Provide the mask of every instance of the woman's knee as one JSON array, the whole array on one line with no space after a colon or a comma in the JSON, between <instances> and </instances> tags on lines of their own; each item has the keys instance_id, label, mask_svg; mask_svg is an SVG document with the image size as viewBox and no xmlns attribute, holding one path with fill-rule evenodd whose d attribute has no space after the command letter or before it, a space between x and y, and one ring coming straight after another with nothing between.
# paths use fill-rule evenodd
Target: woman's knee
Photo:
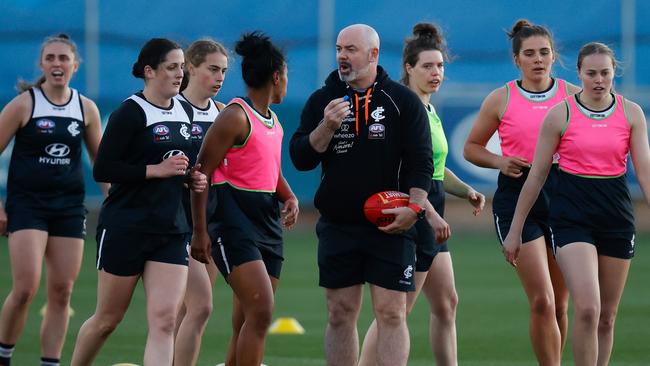
<instances>
[{"instance_id":1,"label":"woman's knee","mask_svg":"<svg viewBox=\"0 0 650 366\"><path fill-rule=\"evenodd\" d=\"M165 334L173 334L176 325L177 313L177 308L170 306L166 306L151 310L148 316L149 324L149 330Z\"/></svg>"},{"instance_id":2,"label":"woman's knee","mask_svg":"<svg viewBox=\"0 0 650 366\"><path fill-rule=\"evenodd\" d=\"M34 283L25 283L17 285L12 289L12 296L14 301L17 305L21 307L29 305L32 301L38 290L38 282Z\"/></svg>"},{"instance_id":3,"label":"woman's knee","mask_svg":"<svg viewBox=\"0 0 650 366\"><path fill-rule=\"evenodd\" d=\"M99 315L95 314L94 317L94 321L96 330L101 338L107 338L117 327L123 318L123 314L103 314Z\"/></svg>"},{"instance_id":4,"label":"woman's knee","mask_svg":"<svg viewBox=\"0 0 650 366\"><path fill-rule=\"evenodd\" d=\"M566 302L558 303L557 301L555 304L555 314L557 319L563 319L567 317L568 315L568 301Z\"/></svg>"},{"instance_id":5,"label":"woman's knee","mask_svg":"<svg viewBox=\"0 0 650 366\"><path fill-rule=\"evenodd\" d=\"M573 306L574 306L574 320L577 324L581 324L584 326L595 327L599 323L600 313L600 305L597 303L590 303L588 302L584 304L576 302Z\"/></svg>"},{"instance_id":6,"label":"woman's knee","mask_svg":"<svg viewBox=\"0 0 650 366\"><path fill-rule=\"evenodd\" d=\"M247 327L253 327L254 330L261 335L265 335L268 329L271 324L272 318L272 307L265 307L257 307L251 310L246 313L245 320Z\"/></svg>"},{"instance_id":7,"label":"woman's knee","mask_svg":"<svg viewBox=\"0 0 650 366\"><path fill-rule=\"evenodd\" d=\"M610 332L613 330L616 318L617 313L616 309L606 309L608 310L603 309L600 314L598 327L600 332Z\"/></svg>"},{"instance_id":8,"label":"woman's knee","mask_svg":"<svg viewBox=\"0 0 650 366\"><path fill-rule=\"evenodd\" d=\"M530 300L531 313L538 316L551 317L555 318L556 316L555 302L550 294L539 294L533 296Z\"/></svg>"},{"instance_id":9,"label":"woman's knee","mask_svg":"<svg viewBox=\"0 0 650 366\"><path fill-rule=\"evenodd\" d=\"M72 293L74 282L72 281L67 281L65 282L60 282L52 284L48 287L48 306L54 306L64 308L68 307Z\"/></svg>"},{"instance_id":10,"label":"woman's knee","mask_svg":"<svg viewBox=\"0 0 650 366\"><path fill-rule=\"evenodd\" d=\"M208 320L213 310L213 305L211 301L207 301L200 304L196 304L193 306L187 308L186 317L190 317L194 319L198 322L202 322L207 323Z\"/></svg>"}]
</instances>

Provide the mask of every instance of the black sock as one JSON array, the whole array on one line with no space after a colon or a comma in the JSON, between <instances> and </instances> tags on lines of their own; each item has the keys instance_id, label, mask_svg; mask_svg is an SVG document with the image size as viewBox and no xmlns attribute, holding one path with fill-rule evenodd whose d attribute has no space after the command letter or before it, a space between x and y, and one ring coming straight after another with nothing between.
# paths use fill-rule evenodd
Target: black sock
<instances>
[{"instance_id":1,"label":"black sock","mask_svg":"<svg viewBox=\"0 0 650 366\"><path fill-rule=\"evenodd\" d=\"M16 345L12 345L1 343L0 344L0 366L10 366L11 362L12 353L13 353L15 346Z\"/></svg>"},{"instance_id":2,"label":"black sock","mask_svg":"<svg viewBox=\"0 0 650 366\"><path fill-rule=\"evenodd\" d=\"M56 358L51 358L41 357L41 366L60 366L60 359Z\"/></svg>"}]
</instances>

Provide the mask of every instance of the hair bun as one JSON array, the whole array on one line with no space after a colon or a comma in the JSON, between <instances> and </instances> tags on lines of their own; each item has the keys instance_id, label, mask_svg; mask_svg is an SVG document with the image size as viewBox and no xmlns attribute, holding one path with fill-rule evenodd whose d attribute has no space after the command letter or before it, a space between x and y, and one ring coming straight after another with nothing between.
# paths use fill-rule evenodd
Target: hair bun
<instances>
[{"instance_id":1,"label":"hair bun","mask_svg":"<svg viewBox=\"0 0 650 366\"><path fill-rule=\"evenodd\" d=\"M138 62L135 62L132 67L132 75L137 78L141 78L144 79L144 70L143 66Z\"/></svg>"},{"instance_id":2,"label":"hair bun","mask_svg":"<svg viewBox=\"0 0 650 366\"><path fill-rule=\"evenodd\" d=\"M525 27L533 27L533 24L531 23L526 19L520 19L515 22L510 32L507 32L507 34L510 39L514 38L515 35Z\"/></svg>"},{"instance_id":3,"label":"hair bun","mask_svg":"<svg viewBox=\"0 0 650 366\"><path fill-rule=\"evenodd\" d=\"M58 33L60 34L56 35L56 38L59 38L69 40L70 38L68 34L64 33Z\"/></svg>"},{"instance_id":4,"label":"hair bun","mask_svg":"<svg viewBox=\"0 0 650 366\"><path fill-rule=\"evenodd\" d=\"M268 36L259 31L255 31L248 33L244 34L241 39L236 45L235 50L236 53L244 57L256 58L268 54L272 48L272 45Z\"/></svg>"},{"instance_id":5,"label":"hair bun","mask_svg":"<svg viewBox=\"0 0 650 366\"><path fill-rule=\"evenodd\" d=\"M427 38L431 38L435 39L439 38L440 33L437 27L430 23L419 23L414 26L413 31L413 35L416 37Z\"/></svg>"}]
</instances>

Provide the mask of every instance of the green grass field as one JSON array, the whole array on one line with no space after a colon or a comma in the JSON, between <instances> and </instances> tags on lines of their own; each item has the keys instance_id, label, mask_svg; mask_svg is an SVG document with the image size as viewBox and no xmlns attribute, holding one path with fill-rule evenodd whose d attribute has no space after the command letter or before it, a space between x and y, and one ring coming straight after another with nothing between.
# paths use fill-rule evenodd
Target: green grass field
<instances>
[{"instance_id":1,"label":"green grass field","mask_svg":"<svg viewBox=\"0 0 650 366\"><path fill-rule=\"evenodd\" d=\"M528 340L526 299L513 271L504 261L493 232L465 233L457 229L451 242L460 301L457 320L459 361L460 365L536 365L535 359ZM270 366L324 365L323 338L326 316L323 290L317 286L316 240L312 228L289 232L286 236L286 260L276 302L275 317L288 316L296 318L306 330L305 335L272 335L268 337L265 362ZM650 337L650 257L643 249L650 245L650 234L641 234L638 238L637 250L619 312L616 330L616 339L611 365L632 366L650 365L650 349L647 344ZM103 348L94 365L103 366L123 362L141 364L146 332L143 291L140 287L136 292L127 316ZM94 312L96 291L95 248L94 240L88 240L82 270L74 292L72 304L76 314L72 317L63 355L63 364L68 364L80 324ZM230 334L230 290L220 278L215 287L215 311L204 336L199 365L213 366L223 361L225 350ZM37 365L39 358L39 310L44 303L44 295L41 290L31 307L28 323L14 354L14 366ZM428 318L426 301L420 299L409 321L412 342L409 366L430 365L434 363L427 339ZM10 288L10 273L6 240L0 240L0 295L4 298ZM362 335L370 320L369 297L367 295L359 325ZM564 355L564 364L571 365L570 340Z\"/></svg>"}]
</instances>

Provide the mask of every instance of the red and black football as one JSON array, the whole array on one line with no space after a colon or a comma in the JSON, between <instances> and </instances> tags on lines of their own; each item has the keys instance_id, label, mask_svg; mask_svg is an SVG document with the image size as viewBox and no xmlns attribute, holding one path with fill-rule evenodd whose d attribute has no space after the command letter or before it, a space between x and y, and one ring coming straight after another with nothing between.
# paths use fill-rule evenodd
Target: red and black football
<instances>
[{"instance_id":1,"label":"red and black football","mask_svg":"<svg viewBox=\"0 0 650 366\"><path fill-rule=\"evenodd\" d=\"M393 214L386 214L382 213L382 210L391 208L404 207L408 205L409 201L409 195L405 193L397 191L382 191L372 195L365 201L364 208L364 212L365 216L370 222L379 227L382 227L387 225L394 221L395 217Z\"/></svg>"}]
</instances>

